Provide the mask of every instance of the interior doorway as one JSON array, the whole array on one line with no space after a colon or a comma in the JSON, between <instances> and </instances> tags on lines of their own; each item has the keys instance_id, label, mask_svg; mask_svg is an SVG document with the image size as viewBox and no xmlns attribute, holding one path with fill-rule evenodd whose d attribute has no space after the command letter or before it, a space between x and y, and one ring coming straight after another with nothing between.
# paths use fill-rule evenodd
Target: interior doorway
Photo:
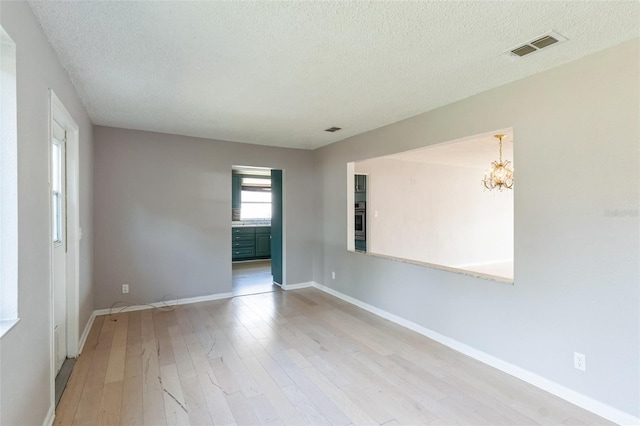
<instances>
[{"instance_id":1,"label":"interior doorway","mask_svg":"<svg viewBox=\"0 0 640 426\"><path fill-rule=\"evenodd\" d=\"M232 222L231 226L232 246L232 294L243 295L279 291L282 284L282 171L264 167L232 166Z\"/></svg>"},{"instance_id":2,"label":"interior doorway","mask_svg":"<svg viewBox=\"0 0 640 426\"><path fill-rule=\"evenodd\" d=\"M56 393L56 385L65 386L56 377L67 359L77 357L79 349L79 241L81 232L79 226L79 129L72 117L52 90L50 96L49 175L51 201L50 206L50 255L51 339L50 346L52 399Z\"/></svg>"}]
</instances>

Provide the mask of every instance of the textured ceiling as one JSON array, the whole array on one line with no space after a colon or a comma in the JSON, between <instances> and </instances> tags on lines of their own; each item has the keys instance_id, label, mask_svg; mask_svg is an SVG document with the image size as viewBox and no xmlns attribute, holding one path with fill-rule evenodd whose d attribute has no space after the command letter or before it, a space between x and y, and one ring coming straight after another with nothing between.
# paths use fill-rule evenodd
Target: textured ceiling
<instances>
[{"instance_id":1,"label":"textured ceiling","mask_svg":"<svg viewBox=\"0 0 640 426\"><path fill-rule=\"evenodd\" d=\"M332 2L206 2L29 1L34 12L62 62L95 124L284 147L315 148L412 116L640 36L640 2L534 1ZM501 53L552 29L570 40L518 60ZM322 130L332 126L344 128L332 134Z\"/></svg>"}]
</instances>

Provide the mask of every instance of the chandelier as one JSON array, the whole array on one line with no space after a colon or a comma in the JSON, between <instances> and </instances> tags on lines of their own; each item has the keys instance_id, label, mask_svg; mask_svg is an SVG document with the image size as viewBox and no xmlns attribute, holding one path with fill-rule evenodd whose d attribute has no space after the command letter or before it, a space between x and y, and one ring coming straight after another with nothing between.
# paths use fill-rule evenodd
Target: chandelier
<instances>
[{"instance_id":1,"label":"chandelier","mask_svg":"<svg viewBox=\"0 0 640 426\"><path fill-rule=\"evenodd\" d=\"M510 166L510 161L503 161L502 156L502 140L505 135L503 134L494 135L499 141L499 161L492 162L491 169L486 172L482 181L484 188L491 190L497 189L501 191L504 189L512 189L514 181L513 176L513 170Z\"/></svg>"}]
</instances>

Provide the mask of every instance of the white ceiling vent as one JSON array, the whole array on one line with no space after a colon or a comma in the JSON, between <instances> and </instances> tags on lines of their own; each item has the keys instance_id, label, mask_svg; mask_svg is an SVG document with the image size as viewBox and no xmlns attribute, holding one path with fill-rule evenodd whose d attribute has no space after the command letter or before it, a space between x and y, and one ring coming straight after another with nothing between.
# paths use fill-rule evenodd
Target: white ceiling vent
<instances>
[{"instance_id":1,"label":"white ceiling vent","mask_svg":"<svg viewBox=\"0 0 640 426\"><path fill-rule=\"evenodd\" d=\"M553 31L548 32L536 37L531 40L506 51L504 53L512 56L521 57L538 51L539 50L567 41L567 38Z\"/></svg>"}]
</instances>

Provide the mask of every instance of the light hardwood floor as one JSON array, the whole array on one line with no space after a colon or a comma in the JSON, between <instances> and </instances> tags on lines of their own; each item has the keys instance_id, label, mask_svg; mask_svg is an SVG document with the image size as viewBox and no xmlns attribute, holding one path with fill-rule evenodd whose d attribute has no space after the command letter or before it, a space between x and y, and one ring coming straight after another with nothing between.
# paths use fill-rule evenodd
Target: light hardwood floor
<instances>
[{"instance_id":1,"label":"light hardwood floor","mask_svg":"<svg viewBox=\"0 0 640 426\"><path fill-rule=\"evenodd\" d=\"M456 352L420 335L389 322L315 289L274 292L174 307L173 311L149 310L97 317L58 407L55 424L63 425L116 424L183 425L235 424L344 425L353 424L404 425L423 424L440 425L611 424L605 420L523 382Z\"/></svg>"},{"instance_id":2,"label":"light hardwood floor","mask_svg":"<svg viewBox=\"0 0 640 426\"><path fill-rule=\"evenodd\" d=\"M279 287L273 284L273 278L271 274L271 260L263 260L261 261L241 262L232 264L232 291L235 296L261 293L280 290Z\"/></svg>"}]
</instances>

